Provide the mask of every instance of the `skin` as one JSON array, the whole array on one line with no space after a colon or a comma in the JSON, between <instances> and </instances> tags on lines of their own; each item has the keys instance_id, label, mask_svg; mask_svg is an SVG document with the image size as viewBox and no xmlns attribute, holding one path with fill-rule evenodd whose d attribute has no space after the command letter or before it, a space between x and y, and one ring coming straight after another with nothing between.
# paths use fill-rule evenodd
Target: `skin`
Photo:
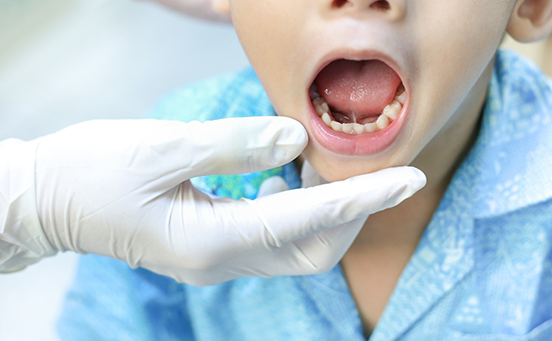
<instances>
[{"instance_id":1,"label":"skin","mask_svg":"<svg viewBox=\"0 0 552 341\"><path fill-rule=\"evenodd\" d=\"M239 38L277 113L300 121L308 131L311 140L303 154L319 174L330 182L394 166L413 165L422 170L428 178L428 185L414 196L397 207L370 216L359 235L341 262L342 267L358 307L367 336L377 323L402 271L414 251L454 172L473 144L476 136L496 51L506 30L519 41L530 41L543 38L552 30L552 0L490 0L486 1L460 0L390 0L386 1L364 0L341 1L338 7L333 0L230 0L230 13ZM385 61L397 71L407 90L407 104L403 113L404 124L398 136L388 148L373 155L343 155L324 148L313 135L311 108L308 90L319 71L331 61L340 58L359 60L376 57Z\"/></svg>"}]
</instances>

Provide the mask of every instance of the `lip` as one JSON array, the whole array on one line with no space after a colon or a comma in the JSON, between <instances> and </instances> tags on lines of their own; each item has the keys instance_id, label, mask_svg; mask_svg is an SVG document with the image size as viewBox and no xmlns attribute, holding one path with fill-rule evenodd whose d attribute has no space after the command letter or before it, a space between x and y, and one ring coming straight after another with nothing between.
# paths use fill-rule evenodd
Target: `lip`
<instances>
[{"instance_id":1,"label":"lip","mask_svg":"<svg viewBox=\"0 0 552 341\"><path fill-rule=\"evenodd\" d=\"M360 51L347 49L332 51L323 58L316 69L307 86L306 95L310 110L309 118L310 126L314 139L324 148L335 153L344 155L365 156L377 154L389 148L396 140L403 128L410 106L410 89L407 81L397 64L392 58L378 51L370 50L366 50ZM398 117L389 126L382 130L376 132L353 135L335 131L325 125L315 111L309 96L309 88L323 68L338 59L358 60L357 61L373 59L381 60L394 70L400 78L405 90L406 95L405 102Z\"/></svg>"}]
</instances>

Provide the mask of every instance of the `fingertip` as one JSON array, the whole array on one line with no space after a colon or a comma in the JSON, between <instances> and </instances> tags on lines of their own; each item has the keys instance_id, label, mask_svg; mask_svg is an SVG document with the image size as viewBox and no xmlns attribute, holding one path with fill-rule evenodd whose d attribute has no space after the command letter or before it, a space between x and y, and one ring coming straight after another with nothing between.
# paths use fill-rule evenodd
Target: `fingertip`
<instances>
[{"instance_id":1,"label":"fingertip","mask_svg":"<svg viewBox=\"0 0 552 341\"><path fill-rule=\"evenodd\" d=\"M427 183L427 178L424 172L419 169L415 167L409 166L404 167L408 169L409 169L411 173L411 185L417 190L418 190L424 187Z\"/></svg>"},{"instance_id":2,"label":"fingertip","mask_svg":"<svg viewBox=\"0 0 552 341\"><path fill-rule=\"evenodd\" d=\"M281 122L284 128L285 126L284 132L288 134L290 139L296 144L303 148L301 150L307 145L308 141L308 135L306 130L304 126L298 121L294 119L286 117L281 117L279 116L274 118Z\"/></svg>"},{"instance_id":3,"label":"fingertip","mask_svg":"<svg viewBox=\"0 0 552 341\"><path fill-rule=\"evenodd\" d=\"M273 148L272 159L274 166L279 166L291 161L300 155L308 143L308 135L303 125L299 122L293 119L285 117L274 117L277 126L278 132L275 137Z\"/></svg>"},{"instance_id":4,"label":"fingertip","mask_svg":"<svg viewBox=\"0 0 552 341\"><path fill-rule=\"evenodd\" d=\"M298 121L285 117L265 116L261 117L228 118L195 124L192 128L192 123L184 124L186 133L177 140L178 144L187 146L194 151L188 153L194 164L194 171L192 175L233 174L251 173L281 166L294 160L303 150L307 144L308 138L304 127Z\"/></svg>"}]
</instances>

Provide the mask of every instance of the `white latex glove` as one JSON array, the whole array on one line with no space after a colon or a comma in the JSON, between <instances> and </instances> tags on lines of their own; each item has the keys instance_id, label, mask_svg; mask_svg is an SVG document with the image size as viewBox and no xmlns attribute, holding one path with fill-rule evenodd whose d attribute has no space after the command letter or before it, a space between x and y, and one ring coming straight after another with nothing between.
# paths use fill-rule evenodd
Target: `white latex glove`
<instances>
[{"instance_id":1,"label":"white latex glove","mask_svg":"<svg viewBox=\"0 0 552 341\"><path fill-rule=\"evenodd\" d=\"M282 192L253 201L211 197L193 187L188 180L196 176L218 174L234 174L256 171L281 165L294 159L306 145L307 135L302 125L291 119L280 117L257 117L213 121L202 124L152 120L92 121L73 126L49 136L19 145L14 163L21 165L20 172L33 176L34 185L16 195L6 211L13 217L28 217L25 225L18 226L14 218L0 236L3 241L12 241L12 256L0 256L0 270L10 270L36 261L59 250L98 254L122 260L134 267L140 266L183 282L198 285L208 285L243 276L268 276L317 273L331 268L334 258L320 253L342 252L326 248L321 252L317 237L306 237L325 229L364 217L368 214L397 204L423 186L426 177L414 168L393 169L313 188ZM33 224L37 211L41 225ZM27 168L34 163L34 173Z\"/></svg>"},{"instance_id":2,"label":"white latex glove","mask_svg":"<svg viewBox=\"0 0 552 341\"><path fill-rule=\"evenodd\" d=\"M201 19L225 23L231 23L231 17L228 11L228 4L227 0L148 0L159 3L169 8L188 15Z\"/></svg>"},{"instance_id":3,"label":"white latex glove","mask_svg":"<svg viewBox=\"0 0 552 341\"><path fill-rule=\"evenodd\" d=\"M320 272L328 271L336 265L343 257L362 228L369 214L366 214L357 219L327 229L302 239L292 242L304 253L309 255L309 259L320 267ZM308 188L321 185L328 184L326 180L320 176L307 160L304 160L302 167L301 174L302 188ZM284 179L278 176L274 176L264 181L259 191L259 196L264 196L284 191L289 189ZM389 177L400 175L399 173L410 170L406 167L385 170L377 173L382 173L380 179L387 182ZM353 202L352 205L364 205L363 203ZM367 175L363 177L372 177L372 175ZM372 188L375 190L373 194L379 189ZM349 210L352 207L344 207Z\"/></svg>"},{"instance_id":4,"label":"white latex glove","mask_svg":"<svg viewBox=\"0 0 552 341\"><path fill-rule=\"evenodd\" d=\"M309 255L309 258L313 264L318 264L321 272L331 269L340 261L362 228L368 216L368 214L357 219L319 232L315 234L293 242L304 253ZM304 160L301 173L302 188L308 188L329 183L317 173L307 160ZM283 178L275 176L264 181L259 190L258 197L265 196L289 190L289 187Z\"/></svg>"}]
</instances>

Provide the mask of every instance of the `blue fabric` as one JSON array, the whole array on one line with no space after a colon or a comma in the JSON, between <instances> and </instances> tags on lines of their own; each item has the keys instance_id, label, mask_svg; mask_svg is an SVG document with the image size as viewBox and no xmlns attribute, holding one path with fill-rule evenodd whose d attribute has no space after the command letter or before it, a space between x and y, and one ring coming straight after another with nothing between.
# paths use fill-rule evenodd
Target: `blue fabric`
<instances>
[{"instance_id":1,"label":"blue fabric","mask_svg":"<svg viewBox=\"0 0 552 341\"><path fill-rule=\"evenodd\" d=\"M380 341L387 340L552 340L552 82L543 76L535 66L511 52L498 53L478 138L473 148L456 173L409 263L406 267L370 340ZM322 275L269 278L244 278L209 287L199 288L175 282L142 269L132 270L124 263L96 256L83 256L75 283L69 294L59 325L62 340L183 340L206 341L289 340L305 341L314 340L364 340L359 315L339 265ZM254 72L250 70L204 82L172 93L159 103L150 115L155 118L183 120L275 114ZM276 170L234 177L205 177L194 181L204 191L219 195L254 197L262 180L269 176L280 175L294 187L299 186L297 172L291 164Z\"/></svg>"}]
</instances>

